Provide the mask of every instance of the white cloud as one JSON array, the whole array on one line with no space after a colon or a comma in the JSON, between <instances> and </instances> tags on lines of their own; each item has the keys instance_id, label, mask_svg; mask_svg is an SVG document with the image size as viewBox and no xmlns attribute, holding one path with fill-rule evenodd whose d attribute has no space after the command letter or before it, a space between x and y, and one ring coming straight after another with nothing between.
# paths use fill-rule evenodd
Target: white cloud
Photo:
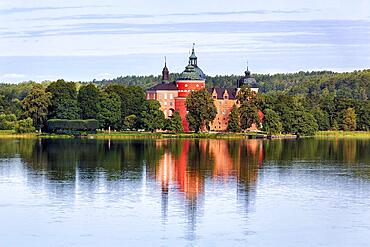
<instances>
[{"instance_id":1,"label":"white cloud","mask_svg":"<svg viewBox=\"0 0 370 247\"><path fill-rule=\"evenodd\" d=\"M25 77L25 75L23 74L9 73L11 74L4 74L2 77L2 78L7 79L20 79Z\"/></svg>"}]
</instances>

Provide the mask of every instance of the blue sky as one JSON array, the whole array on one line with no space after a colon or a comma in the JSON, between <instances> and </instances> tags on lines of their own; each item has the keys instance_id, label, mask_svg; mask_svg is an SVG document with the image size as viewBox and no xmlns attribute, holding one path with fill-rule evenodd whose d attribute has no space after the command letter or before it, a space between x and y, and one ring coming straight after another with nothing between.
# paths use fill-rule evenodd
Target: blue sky
<instances>
[{"instance_id":1,"label":"blue sky","mask_svg":"<svg viewBox=\"0 0 370 247\"><path fill-rule=\"evenodd\" d=\"M252 72L269 73L317 70L351 71L357 69L370 68L370 0L337 1L329 0L315 0L305 1L289 0L251 1L244 0L212 1L179 1L159 0L155 1L143 0L130 1L122 0L40 0L36 1L22 0L0 0L0 82L16 82L28 80L52 80L60 78L83 81L135 74L140 75L159 74L163 66L163 57L167 56L169 69L173 72L181 72L186 65L189 51L195 41L199 64L206 74L242 74L248 59Z\"/></svg>"}]
</instances>

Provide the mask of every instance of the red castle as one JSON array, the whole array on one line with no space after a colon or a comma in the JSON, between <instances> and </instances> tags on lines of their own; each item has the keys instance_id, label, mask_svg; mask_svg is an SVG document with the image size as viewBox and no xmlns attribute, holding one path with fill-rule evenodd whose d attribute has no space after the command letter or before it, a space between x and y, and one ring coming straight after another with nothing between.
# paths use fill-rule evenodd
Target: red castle
<instances>
[{"instance_id":1,"label":"red castle","mask_svg":"<svg viewBox=\"0 0 370 247\"><path fill-rule=\"evenodd\" d=\"M198 65L197 57L195 54L194 44L189 59L189 63L176 81L170 82L169 79L169 71L166 62L162 72L162 83L159 84L147 90L146 95L147 100L151 99L158 100L161 105L161 109L164 113L165 117L171 117L175 111L180 113L185 133L189 131L189 126L186 117L187 112L186 107L186 98L191 91L200 90L205 88L206 79L205 75ZM230 112L233 106L237 103L236 96L242 85L248 84L254 92L258 93L258 88L255 79L251 77L248 67L245 75L238 80L236 87L226 88L210 88L208 89L214 100L217 111L216 118L210 126L210 130L215 131L225 131L227 127L227 124ZM253 125L250 130L256 130L258 129L256 125ZM260 112L260 119L264 118L262 112Z\"/></svg>"}]
</instances>

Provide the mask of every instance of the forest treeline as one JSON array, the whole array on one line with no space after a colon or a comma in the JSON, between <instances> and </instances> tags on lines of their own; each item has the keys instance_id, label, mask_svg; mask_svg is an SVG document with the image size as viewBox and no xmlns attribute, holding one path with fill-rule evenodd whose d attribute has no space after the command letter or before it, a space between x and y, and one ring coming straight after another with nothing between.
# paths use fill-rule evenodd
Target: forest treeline
<instances>
[{"instance_id":1,"label":"forest treeline","mask_svg":"<svg viewBox=\"0 0 370 247\"><path fill-rule=\"evenodd\" d=\"M163 119L162 113L158 112L159 103L145 100L145 89L160 82L160 76L127 76L109 80L86 82L66 82L62 80L55 82L46 81L41 83L27 82L16 84L0 84L0 129L17 129L20 133L28 130L45 128L46 122L50 119L98 119L100 128L112 128L120 130L142 128L147 130L160 129L166 129L174 131L181 131L178 116L173 119L160 121L158 126L158 119ZM370 69L345 73L336 73L327 71L317 72L303 72L287 74L264 75L258 74L252 75L256 79L260 90L260 96L253 103L249 102L241 115L233 111L234 128L238 129L234 122L242 121L246 127L252 122L248 117L254 118L255 111L249 111L250 107L259 108L265 115L266 123L264 127L267 132L296 133L303 119L309 124L310 132L318 130L359 130L368 131L370 127ZM235 85L239 75L207 77L207 87L230 87ZM171 74L172 79L176 79L176 74ZM242 119L235 120L236 116Z\"/></svg>"}]
</instances>

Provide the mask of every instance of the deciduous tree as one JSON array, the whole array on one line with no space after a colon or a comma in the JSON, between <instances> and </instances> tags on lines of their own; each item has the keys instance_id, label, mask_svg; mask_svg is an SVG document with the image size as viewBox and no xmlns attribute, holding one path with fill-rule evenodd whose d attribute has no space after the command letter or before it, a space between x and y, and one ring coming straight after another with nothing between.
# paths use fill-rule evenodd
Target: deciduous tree
<instances>
[{"instance_id":1,"label":"deciduous tree","mask_svg":"<svg viewBox=\"0 0 370 247\"><path fill-rule=\"evenodd\" d=\"M108 129L112 128L115 129L119 128L121 120L121 116L120 105L121 105L120 98L117 94L113 93L111 93L101 92L99 99L98 108L97 120L98 120L101 128Z\"/></svg>"},{"instance_id":2,"label":"deciduous tree","mask_svg":"<svg viewBox=\"0 0 370 247\"><path fill-rule=\"evenodd\" d=\"M352 131L356 130L356 114L354 109L352 108L348 108L344 111L343 116L343 130L348 130Z\"/></svg>"},{"instance_id":3,"label":"deciduous tree","mask_svg":"<svg viewBox=\"0 0 370 247\"><path fill-rule=\"evenodd\" d=\"M174 112L173 116L169 117L170 118L165 119L165 129L169 131L179 133L179 132L183 132L183 128L182 121L180 114L178 112Z\"/></svg>"},{"instance_id":4,"label":"deciduous tree","mask_svg":"<svg viewBox=\"0 0 370 247\"><path fill-rule=\"evenodd\" d=\"M258 113L259 109L259 100L257 94L250 89L249 87L245 86L239 91L237 98L237 99L240 103L239 111L240 117L240 123L241 129L247 129L251 127L253 123L259 125L260 121Z\"/></svg>"},{"instance_id":5,"label":"deciduous tree","mask_svg":"<svg viewBox=\"0 0 370 247\"><path fill-rule=\"evenodd\" d=\"M279 115L274 111L270 109L267 109L264 114L264 120L263 124L264 130L269 134L267 135L280 134L282 131L282 123L281 123Z\"/></svg>"},{"instance_id":6,"label":"deciduous tree","mask_svg":"<svg viewBox=\"0 0 370 247\"><path fill-rule=\"evenodd\" d=\"M66 82L63 80L58 80L55 82L53 82L47 87L46 92L50 92L52 96L51 97L51 105L49 111L49 118L66 119L79 119L80 115L80 110L78 106L77 97L76 85L72 82Z\"/></svg>"},{"instance_id":7,"label":"deciduous tree","mask_svg":"<svg viewBox=\"0 0 370 247\"><path fill-rule=\"evenodd\" d=\"M143 112L142 111L141 116L142 126L145 130L153 132L156 130L163 129L164 127L164 122L165 118L164 114L160 109L160 103L156 100L146 100L146 105Z\"/></svg>"},{"instance_id":8,"label":"deciduous tree","mask_svg":"<svg viewBox=\"0 0 370 247\"><path fill-rule=\"evenodd\" d=\"M92 84L88 84L81 87L78 94L78 100L79 106L81 110L81 118L84 119L96 119L98 114L98 107L99 101L100 91L96 86Z\"/></svg>"},{"instance_id":9,"label":"deciduous tree","mask_svg":"<svg viewBox=\"0 0 370 247\"><path fill-rule=\"evenodd\" d=\"M202 128L208 128L211 121L213 121L216 116L217 110L215 106L214 102L210 94L206 89L203 89L198 91L192 91L188 96L186 100L186 107L188 112L186 118L189 124L190 129L194 130L197 134Z\"/></svg>"},{"instance_id":10,"label":"deciduous tree","mask_svg":"<svg viewBox=\"0 0 370 247\"><path fill-rule=\"evenodd\" d=\"M236 105L234 105L230 113L227 128L227 130L231 132L240 132L241 130L240 126L240 122L239 111Z\"/></svg>"},{"instance_id":11,"label":"deciduous tree","mask_svg":"<svg viewBox=\"0 0 370 247\"><path fill-rule=\"evenodd\" d=\"M50 107L52 94L50 92L46 92L43 86L37 83L32 89L28 95L22 100L23 116L25 118L31 118L36 129L40 131L43 127L47 119L49 106Z\"/></svg>"}]
</instances>

